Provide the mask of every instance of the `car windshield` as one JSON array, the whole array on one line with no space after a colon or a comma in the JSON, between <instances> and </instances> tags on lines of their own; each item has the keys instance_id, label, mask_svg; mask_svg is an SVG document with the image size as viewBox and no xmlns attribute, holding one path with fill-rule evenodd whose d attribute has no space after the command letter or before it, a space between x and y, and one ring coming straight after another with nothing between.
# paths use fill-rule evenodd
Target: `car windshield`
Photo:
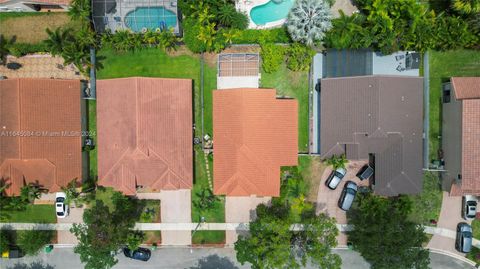
<instances>
[{"instance_id":1,"label":"car windshield","mask_svg":"<svg viewBox=\"0 0 480 269\"><path fill-rule=\"evenodd\" d=\"M62 212L57 212L58 217L59 216L63 216L65 214Z\"/></svg>"},{"instance_id":2,"label":"car windshield","mask_svg":"<svg viewBox=\"0 0 480 269\"><path fill-rule=\"evenodd\" d=\"M472 238L472 233L470 232L465 232L463 233L465 238Z\"/></svg>"},{"instance_id":3,"label":"car windshield","mask_svg":"<svg viewBox=\"0 0 480 269\"><path fill-rule=\"evenodd\" d=\"M334 171L334 175L339 178L340 178L340 179L344 177L345 176L337 171Z\"/></svg>"},{"instance_id":4,"label":"car windshield","mask_svg":"<svg viewBox=\"0 0 480 269\"><path fill-rule=\"evenodd\" d=\"M62 197L58 197L57 199L56 197L56 202L60 202L60 203L64 201L65 199Z\"/></svg>"},{"instance_id":5,"label":"car windshield","mask_svg":"<svg viewBox=\"0 0 480 269\"><path fill-rule=\"evenodd\" d=\"M346 192L349 194L355 195L356 193L356 191L352 189L348 188L347 190L346 188Z\"/></svg>"}]
</instances>

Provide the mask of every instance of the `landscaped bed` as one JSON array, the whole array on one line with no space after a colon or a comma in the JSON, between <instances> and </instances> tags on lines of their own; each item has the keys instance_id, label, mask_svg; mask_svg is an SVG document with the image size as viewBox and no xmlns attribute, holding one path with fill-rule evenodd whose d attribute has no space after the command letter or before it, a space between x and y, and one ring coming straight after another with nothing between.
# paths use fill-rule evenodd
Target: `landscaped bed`
<instances>
[{"instance_id":1,"label":"landscaped bed","mask_svg":"<svg viewBox=\"0 0 480 269\"><path fill-rule=\"evenodd\" d=\"M417 195L413 195L409 196L413 202L412 207L412 211L410 215L411 220L417 223L424 225L431 225L431 220L438 221L442 203L442 193L439 176L433 173L434 172L430 172L425 174L423 182L423 189L421 194Z\"/></svg>"},{"instance_id":2,"label":"landscaped bed","mask_svg":"<svg viewBox=\"0 0 480 269\"><path fill-rule=\"evenodd\" d=\"M282 95L294 98L298 101L298 108L299 112L298 119L299 134L298 143L300 152L308 152L308 135L309 131L308 124L309 117L308 108L309 97L308 82L308 71L303 71L295 72L288 69L287 68L285 63L283 63L277 72L270 73L262 72L260 85L264 88L275 88L277 91L277 95Z\"/></svg>"},{"instance_id":3,"label":"landscaped bed","mask_svg":"<svg viewBox=\"0 0 480 269\"><path fill-rule=\"evenodd\" d=\"M45 204L33 205L26 205L26 210L21 211L5 210L1 210L2 218L2 222L23 223L56 223L57 221L55 212L55 208L53 204L43 205Z\"/></svg>"},{"instance_id":4,"label":"landscaped bed","mask_svg":"<svg viewBox=\"0 0 480 269\"><path fill-rule=\"evenodd\" d=\"M441 86L443 82L449 81L450 77L455 76L480 76L480 54L478 51L470 50L459 50L455 51L438 52L434 51L430 52L430 136L430 147L430 159L437 159L437 152L440 147L441 125Z\"/></svg>"}]
</instances>

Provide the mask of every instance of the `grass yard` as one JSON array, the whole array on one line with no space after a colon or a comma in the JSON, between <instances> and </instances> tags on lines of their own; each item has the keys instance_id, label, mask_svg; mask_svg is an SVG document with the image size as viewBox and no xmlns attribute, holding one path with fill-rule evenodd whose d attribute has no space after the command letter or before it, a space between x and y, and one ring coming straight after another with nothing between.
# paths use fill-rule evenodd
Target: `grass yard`
<instances>
[{"instance_id":1,"label":"grass yard","mask_svg":"<svg viewBox=\"0 0 480 269\"><path fill-rule=\"evenodd\" d=\"M221 244L225 243L225 231L197 231L192 237L192 243L195 244Z\"/></svg>"},{"instance_id":2,"label":"grass yard","mask_svg":"<svg viewBox=\"0 0 480 269\"><path fill-rule=\"evenodd\" d=\"M56 223L57 221L55 213L55 209L54 205L45 205L27 205L26 210L22 211L18 211L2 210L0 213L2 216L2 222L27 223Z\"/></svg>"},{"instance_id":3,"label":"grass yard","mask_svg":"<svg viewBox=\"0 0 480 269\"><path fill-rule=\"evenodd\" d=\"M413 203L412 207L412 211L410 215L411 220L417 223L425 225L431 225L429 220L436 220L438 221L441 208L442 200L442 195L441 184L440 180L438 176L432 172L429 172L425 174L423 182L423 190L421 194L417 195L413 195L409 196Z\"/></svg>"},{"instance_id":4,"label":"grass yard","mask_svg":"<svg viewBox=\"0 0 480 269\"><path fill-rule=\"evenodd\" d=\"M309 96L308 85L308 71L300 72L295 72L288 70L284 62L278 71L270 74L266 73L262 70L260 86L266 88L275 88L277 91L277 95L289 96L298 100L299 108L298 122L299 124L299 136L298 140L300 152L308 152L308 137L309 132L308 125L309 118L308 107Z\"/></svg>"},{"instance_id":5,"label":"grass yard","mask_svg":"<svg viewBox=\"0 0 480 269\"><path fill-rule=\"evenodd\" d=\"M160 221L160 201L158 200L141 200L145 202L145 206L141 215L140 214L140 218L139 222L146 223L159 223Z\"/></svg>"},{"instance_id":6,"label":"grass yard","mask_svg":"<svg viewBox=\"0 0 480 269\"><path fill-rule=\"evenodd\" d=\"M134 76L174 78L187 78L193 80L194 110L195 136L201 137L202 133L201 109L202 111L200 83L201 75L200 71L201 63L200 57L196 55L192 55L182 54L182 48L179 49L175 56L171 56L156 48L151 48L135 52L117 53L111 50L102 50L98 55L106 57L103 61L104 69L100 70L97 74L98 79L118 78ZM204 64L204 132L212 135L212 90L216 88L216 71L215 67ZM200 146L196 146L194 153L194 185L192 191L192 203L197 199L195 193L203 188L208 188L208 181L205 163L205 157ZM196 206L192 205L192 221L198 221L201 215L205 217L207 222L225 222L224 209L224 199L216 203L214 208L205 212L200 212ZM199 240L208 243L216 243L224 240L225 235L220 236L218 232L205 232L197 232L195 236L203 237ZM212 158L208 159L211 173L212 171Z\"/></svg>"},{"instance_id":7,"label":"grass yard","mask_svg":"<svg viewBox=\"0 0 480 269\"><path fill-rule=\"evenodd\" d=\"M88 129L89 133L95 144L96 145L97 141L96 117L96 101L94 100L88 100L86 101L87 107L87 113ZM95 179L98 175L97 147L95 146L95 148L89 152L89 175L90 179Z\"/></svg>"},{"instance_id":8,"label":"grass yard","mask_svg":"<svg viewBox=\"0 0 480 269\"><path fill-rule=\"evenodd\" d=\"M45 12L19 12L21 13L13 12L10 13L2 12L0 14L0 33L8 37L16 36L16 42L21 43L37 43L44 40L48 37L46 30L48 27L52 30L58 27L66 26L74 28L78 28L78 24L71 22L66 12L53 12L49 13Z\"/></svg>"},{"instance_id":9,"label":"grass yard","mask_svg":"<svg viewBox=\"0 0 480 269\"><path fill-rule=\"evenodd\" d=\"M160 245L161 243L161 231L145 231L144 234L145 234L145 238L143 243L146 244L154 244Z\"/></svg>"},{"instance_id":10,"label":"grass yard","mask_svg":"<svg viewBox=\"0 0 480 269\"><path fill-rule=\"evenodd\" d=\"M309 201L314 203L317 201L318 191L320 185L321 177L324 171L327 166L321 161L320 157L314 156L299 156L298 158L299 162L298 169L300 173L301 173L309 188L308 196L305 198Z\"/></svg>"},{"instance_id":11,"label":"grass yard","mask_svg":"<svg viewBox=\"0 0 480 269\"><path fill-rule=\"evenodd\" d=\"M477 239L480 239L480 220L476 219L474 219L471 224L473 233L473 237Z\"/></svg>"},{"instance_id":12,"label":"grass yard","mask_svg":"<svg viewBox=\"0 0 480 269\"><path fill-rule=\"evenodd\" d=\"M466 256L466 257L477 264L477 267L480 263L480 249L476 247L472 246L471 252L469 252Z\"/></svg>"},{"instance_id":13,"label":"grass yard","mask_svg":"<svg viewBox=\"0 0 480 269\"><path fill-rule=\"evenodd\" d=\"M437 153L440 146L441 124L441 88L442 82L449 81L450 77L455 76L480 76L480 54L478 51L468 50L459 50L455 51L439 52L434 51L430 52L430 136L429 134L430 140L429 145L430 151L429 155L431 159L437 159Z\"/></svg>"}]
</instances>

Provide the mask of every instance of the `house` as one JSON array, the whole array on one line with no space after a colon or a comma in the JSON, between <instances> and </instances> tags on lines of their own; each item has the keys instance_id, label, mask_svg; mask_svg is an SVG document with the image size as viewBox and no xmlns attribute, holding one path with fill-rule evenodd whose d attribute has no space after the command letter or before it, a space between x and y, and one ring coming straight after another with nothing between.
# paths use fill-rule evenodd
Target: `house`
<instances>
[{"instance_id":1,"label":"house","mask_svg":"<svg viewBox=\"0 0 480 269\"><path fill-rule=\"evenodd\" d=\"M0 12L30 12L43 11L41 12L48 11L46 12L55 11L67 11L72 0L0 0Z\"/></svg>"},{"instance_id":2,"label":"house","mask_svg":"<svg viewBox=\"0 0 480 269\"><path fill-rule=\"evenodd\" d=\"M35 184L49 192L56 192L73 180L81 181L84 177L88 176L88 160L86 160L87 152L82 153L82 130L86 129L85 104L81 97L81 84L79 80L29 79L8 79L0 81L0 179L11 186L6 190L6 195L19 195L21 187L30 183Z\"/></svg>"},{"instance_id":3,"label":"house","mask_svg":"<svg viewBox=\"0 0 480 269\"><path fill-rule=\"evenodd\" d=\"M241 89L229 89L217 90L213 92L213 124L214 158L213 168L214 184L214 191L215 195L240 196L280 196L280 166L297 166L298 138L298 104L296 100L290 99L280 99L276 97L276 91L272 89L262 89L245 88Z\"/></svg>"},{"instance_id":4,"label":"house","mask_svg":"<svg viewBox=\"0 0 480 269\"><path fill-rule=\"evenodd\" d=\"M191 189L193 178L193 150L192 81L187 79L172 79L132 77L115 79L97 80L97 117L98 161L99 185L111 187L128 195L135 195L139 192L158 192L165 190Z\"/></svg>"},{"instance_id":5,"label":"house","mask_svg":"<svg viewBox=\"0 0 480 269\"><path fill-rule=\"evenodd\" d=\"M401 76L374 75L367 76L332 78L321 79L320 100L320 133L319 144L320 155L324 158L344 154L350 160L368 160L375 170L375 174L371 180L371 185L376 194L387 196L395 196L399 194L416 194L421 192L423 174L422 170L423 114L423 78Z\"/></svg>"},{"instance_id":6,"label":"house","mask_svg":"<svg viewBox=\"0 0 480 269\"><path fill-rule=\"evenodd\" d=\"M443 88L442 131L442 147L445 171L443 177L446 184L451 184L451 195L480 195L480 77L452 77L449 83L446 83Z\"/></svg>"}]
</instances>

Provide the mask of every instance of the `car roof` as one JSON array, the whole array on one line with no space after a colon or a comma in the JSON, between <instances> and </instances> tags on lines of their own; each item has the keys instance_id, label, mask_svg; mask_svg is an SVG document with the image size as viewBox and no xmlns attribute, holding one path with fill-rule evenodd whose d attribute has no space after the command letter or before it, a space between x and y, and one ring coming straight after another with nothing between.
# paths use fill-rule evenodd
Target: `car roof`
<instances>
[{"instance_id":1,"label":"car roof","mask_svg":"<svg viewBox=\"0 0 480 269\"><path fill-rule=\"evenodd\" d=\"M353 202L355 195L354 195L350 193L346 192L345 196L342 203L342 207L343 209L347 209L350 208Z\"/></svg>"},{"instance_id":2,"label":"car roof","mask_svg":"<svg viewBox=\"0 0 480 269\"><path fill-rule=\"evenodd\" d=\"M352 181L348 181L346 185L346 188L348 188L352 189L356 191L358 190L358 187L356 183Z\"/></svg>"}]
</instances>

